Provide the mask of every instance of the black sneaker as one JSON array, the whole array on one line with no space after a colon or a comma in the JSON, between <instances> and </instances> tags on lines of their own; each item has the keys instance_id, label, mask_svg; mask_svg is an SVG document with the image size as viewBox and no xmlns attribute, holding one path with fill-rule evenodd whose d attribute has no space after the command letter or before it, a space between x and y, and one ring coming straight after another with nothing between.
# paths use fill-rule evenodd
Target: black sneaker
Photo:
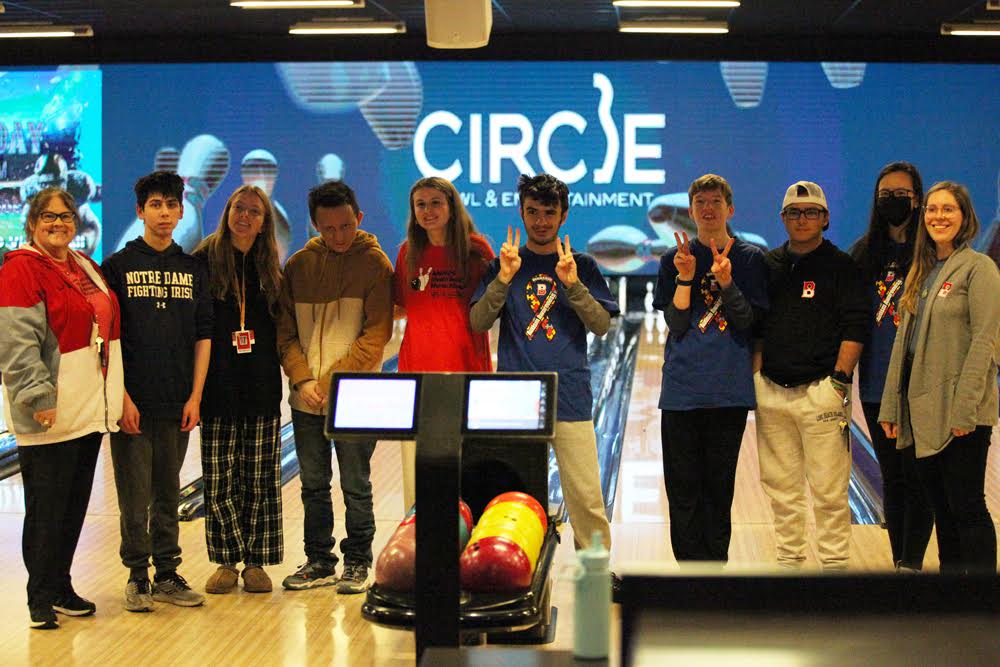
<instances>
[{"instance_id":1,"label":"black sneaker","mask_svg":"<svg viewBox=\"0 0 1000 667\"><path fill-rule=\"evenodd\" d=\"M59 626L55 613L50 605L34 605L29 606L30 622L30 627L34 629L57 629Z\"/></svg>"},{"instance_id":2,"label":"black sneaker","mask_svg":"<svg viewBox=\"0 0 1000 667\"><path fill-rule=\"evenodd\" d=\"M337 585L337 592L343 594L355 594L364 592L368 587L368 567L363 564L352 563L346 564L342 575Z\"/></svg>"},{"instance_id":3,"label":"black sneaker","mask_svg":"<svg viewBox=\"0 0 1000 667\"><path fill-rule=\"evenodd\" d=\"M612 603L616 604L620 604L622 591L622 579L615 573L611 571L611 593Z\"/></svg>"},{"instance_id":4,"label":"black sneaker","mask_svg":"<svg viewBox=\"0 0 1000 667\"><path fill-rule=\"evenodd\" d=\"M333 585L337 583L337 578L334 565L309 560L294 573L284 578L282 584L284 588L291 590L300 590Z\"/></svg>"},{"instance_id":5,"label":"black sneaker","mask_svg":"<svg viewBox=\"0 0 1000 667\"><path fill-rule=\"evenodd\" d=\"M53 611L70 616L87 616L96 613L96 604L79 596L76 592L70 589L70 591L57 598L52 605Z\"/></svg>"}]
</instances>

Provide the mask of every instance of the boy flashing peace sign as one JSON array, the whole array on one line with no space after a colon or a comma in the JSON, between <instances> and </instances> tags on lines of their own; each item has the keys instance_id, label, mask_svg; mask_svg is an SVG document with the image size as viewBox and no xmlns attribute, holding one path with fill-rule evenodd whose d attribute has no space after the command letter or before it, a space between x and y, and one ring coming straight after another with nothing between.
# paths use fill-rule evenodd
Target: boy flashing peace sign
<instances>
[{"instance_id":1,"label":"boy flashing peace sign","mask_svg":"<svg viewBox=\"0 0 1000 667\"><path fill-rule=\"evenodd\" d=\"M610 317L620 314L616 303L592 256L572 251L568 234L564 242L557 236L568 215L568 189L564 182L544 173L533 177L522 175L518 184L520 211L528 241L521 247L521 230L508 228L507 239L488 269L471 301L470 324L475 331L487 331L499 315L498 371L555 371L559 373L556 433L553 444L560 472L562 488L577 548L588 546L595 530L601 534L603 545L610 547L610 530L601 489L593 421L589 363L587 357L587 333L602 335L610 328Z\"/></svg>"},{"instance_id":2,"label":"boy flashing peace sign","mask_svg":"<svg viewBox=\"0 0 1000 667\"><path fill-rule=\"evenodd\" d=\"M669 506L672 549L676 560L727 561L731 532L731 510L738 456L749 410L756 408L752 372L752 328L755 318L768 309L764 253L758 248L733 237L727 224L734 213L732 189L724 178L709 173L695 180L689 188L690 213L697 226L697 237L690 240L685 232L675 233L676 249L662 256L653 306L664 311L669 330L664 356L660 402L664 476Z\"/></svg>"}]
</instances>

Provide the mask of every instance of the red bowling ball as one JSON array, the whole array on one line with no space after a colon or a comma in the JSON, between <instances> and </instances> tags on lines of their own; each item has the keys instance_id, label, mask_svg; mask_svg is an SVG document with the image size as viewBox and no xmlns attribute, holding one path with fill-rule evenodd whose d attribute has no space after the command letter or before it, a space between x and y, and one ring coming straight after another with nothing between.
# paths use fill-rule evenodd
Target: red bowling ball
<instances>
[{"instance_id":1,"label":"red bowling ball","mask_svg":"<svg viewBox=\"0 0 1000 667\"><path fill-rule=\"evenodd\" d=\"M413 591L415 586L415 569L416 527L414 522L404 522L397 527L386 546L380 554L376 562L375 573L376 584L389 590L402 591Z\"/></svg>"},{"instance_id":2,"label":"red bowling ball","mask_svg":"<svg viewBox=\"0 0 1000 667\"><path fill-rule=\"evenodd\" d=\"M523 590L531 586L532 568L528 557L520 546L508 538L492 536L480 539L465 550L460 559L461 586L464 590L480 593L509 593Z\"/></svg>"}]
</instances>

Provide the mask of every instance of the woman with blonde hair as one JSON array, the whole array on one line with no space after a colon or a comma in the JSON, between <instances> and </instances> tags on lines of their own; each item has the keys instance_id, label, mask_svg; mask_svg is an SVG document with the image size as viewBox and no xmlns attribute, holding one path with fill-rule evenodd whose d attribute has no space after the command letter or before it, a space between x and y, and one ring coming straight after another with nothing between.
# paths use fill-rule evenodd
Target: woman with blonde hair
<instances>
[{"instance_id":1,"label":"woman with blonde hair","mask_svg":"<svg viewBox=\"0 0 1000 667\"><path fill-rule=\"evenodd\" d=\"M205 585L207 593L228 593L238 582L237 564L243 562L244 589L248 592L270 592L273 586L263 566L281 563L283 555L280 467L280 405L282 391L275 322L281 278L273 208L265 192L255 185L242 185L229 197L216 231L201 242L194 254L207 260L210 290L214 298L214 324L211 361L201 406L201 440L206 516L206 537L209 559L220 566Z\"/></svg>"},{"instance_id":2,"label":"woman with blonde hair","mask_svg":"<svg viewBox=\"0 0 1000 667\"><path fill-rule=\"evenodd\" d=\"M454 185L441 177L427 177L416 181L410 191L406 241L401 246L395 263L394 280L394 301L397 307L397 316L407 316L407 322L399 355L399 372L459 372L492 371L492 364L488 332L473 332L469 323L469 305L472 295L494 254L487 240L479 234ZM415 443L409 442L402 447L404 494L404 504L408 509L415 501Z\"/></svg>"},{"instance_id":3,"label":"woman with blonde hair","mask_svg":"<svg viewBox=\"0 0 1000 667\"><path fill-rule=\"evenodd\" d=\"M998 418L997 360L1000 354L1000 272L993 260L969 247L980 226L966 187L947 180L930 187L925 198L923 224L917 227L913 260L899 305L904 313L894 343L878 419L887 437L897 439L897 448L914 447L918 473L934 510L942 572L996 572L996 533L984 496L985 471L992 427Z\"/></svg>"}]
</instances>

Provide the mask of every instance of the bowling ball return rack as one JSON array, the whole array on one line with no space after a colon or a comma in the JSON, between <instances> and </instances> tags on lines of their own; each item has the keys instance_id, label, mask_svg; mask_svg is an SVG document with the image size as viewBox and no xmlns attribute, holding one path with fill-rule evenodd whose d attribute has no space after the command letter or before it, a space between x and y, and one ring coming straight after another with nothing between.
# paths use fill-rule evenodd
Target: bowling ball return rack
<instances>
[{"instance_id":1,"label":"bowling ball return rack","mask_svg":"<svg viewBox=\"0 0 1000 667\"><path fill-rule=\"evenodd\" d=\"M549 517L549 522L529 589L520 592L508 593L473 593L462 591L459 606L459 621L463 645L488 643L499 644L543 644L553 642L558 611L551 603L551 568L560 538L555 526L555 517ZM416 621L416 602L414 593L388 590L375 584L367 592L367 596L362 608L362 615L369 621L386 627L412 629Z\"/></svg>"},{"instance_id":2,"label":"bowling ball return rack","mask_svg":"<svg viewBox=\"0 0 1000 667\"><path fill-rule=\"evenodd\" d=\"M363 617L385 626L414 628L417 662L427 647L456 647L464 643L480 643L485 635L495 642L506 636L510 643L541 643L552 640L556 615L551 605L551 566L559 538L550 520L529 590L511 595L474 595L460 590L459 532L453 509L466 487L465 500L478 518L489 500L506 491L521 491L531 495L544 507L548 506L548 447L556 431L557 373L336 373L332 374L324 433L331 440L346 441L368 439L416 441L416 473L415 590L409 594L391 593L376 585L368 594L362 610Z\"/></svg>"}]
</instances>

